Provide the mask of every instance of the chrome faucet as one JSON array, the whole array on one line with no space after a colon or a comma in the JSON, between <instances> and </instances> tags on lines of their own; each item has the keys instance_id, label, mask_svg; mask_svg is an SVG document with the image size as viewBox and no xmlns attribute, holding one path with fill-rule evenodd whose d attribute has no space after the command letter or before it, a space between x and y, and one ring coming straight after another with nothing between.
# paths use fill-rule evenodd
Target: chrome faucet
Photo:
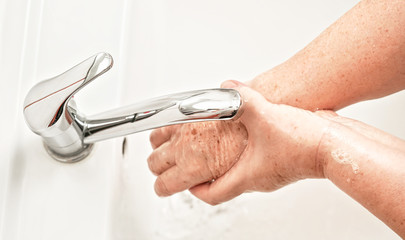
<instances>
[{"instance_id":1,"label":"chrome faucet","mask_svg":"<svg viewBox=\"0 0 405 240\"><path fill-rule=\"evenodd\" d=\"M113 64L113 58L107 53L98 53L56 77L42 81L31 88L24 101L24 117L31 130L42 137L47 152L55 159L62 162L76 162L82 160L91 152L93 144L98 141L165 126L191 122L215 120L225 120L234 118L240 109L242 103L240 95L235 89L210 89L185 92L160 97L92 116L87 117L78 111L73 96L89 83L109 70Z\"/></svg>"}]
</instances>

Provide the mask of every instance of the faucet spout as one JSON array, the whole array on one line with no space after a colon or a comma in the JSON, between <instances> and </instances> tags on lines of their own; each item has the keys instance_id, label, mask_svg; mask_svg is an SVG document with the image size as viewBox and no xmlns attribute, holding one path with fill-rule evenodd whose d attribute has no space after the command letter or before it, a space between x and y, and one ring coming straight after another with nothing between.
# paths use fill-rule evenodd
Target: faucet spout
<instances>
[{"instance_id":1,"label":"faucet spout","mask_svg":"<svg viewBox=\"0 0 405 240\"><path fill-rule=\"evenodd\" d=\"M156 98L150 100L113 110L96 116L90 117L84 122L83 143L88 144L107 139L170 125L193 122L212 120L221 120L232 119L236 114L241 104L241 98L237 91L230 89L206 89L173 94Z\"/></svg>"},{"instance_id":2,"label":"faucet spout","mask_svg":"<svg viewBox=\"0 0 405 240\"><path fill-rule=\"evenodd\" d=\"M112 57L106 53L100 53L86 60L59 76L40 82L31 89L26 98L24 106L24 116L31 130L42 137L46 148L52 157L63 162L76 162L86 157L92 149L92 144L103 140L170 125L203 121L232 119L237 115L242 105L241 96L235 89L208 89L183 92L155 98L88 117L79 113L72 97L81 89L90 82L107 71L112 67Z\"/></svg>"}]
</instances>

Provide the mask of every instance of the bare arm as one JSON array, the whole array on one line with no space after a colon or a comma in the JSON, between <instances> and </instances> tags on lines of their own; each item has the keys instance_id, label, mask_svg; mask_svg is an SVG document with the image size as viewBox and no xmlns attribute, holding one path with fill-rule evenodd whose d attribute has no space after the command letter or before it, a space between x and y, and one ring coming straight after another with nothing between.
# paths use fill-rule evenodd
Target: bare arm
<instances>
[{"instance_id":1,"label":"bare arm","mask_svg":"<svg viewBox=\"0 0 405 240\"><path fill-rule=\"evenodd\" d=\"M260 92L269 100L273 102L287 104L302 108L313 110L320 109L338 109L359 101L380 97L405 89L405 0L367 0L361 2L339 19L306 47L284 63L260 75L248 84L253 88Z\"/></svg>"},{"instance_id":2,"label":"bare arm","mask_svg":"<svg viewBox=\"0 0 405 240\"><path fill-rule=\"evenodd\" d=\"M348 119L311 112L283 105L276 105L266 102L260 94L238 87L244 97L249 98L249 106L239 122L211 122L174 126L153 131L151 135L151 142L154 150L148 159L150 169L158 176L155 185L156 194L166 196L188 189L199 198L211 204L216 204L230 199L246 191L271 191L298 180L306 178L326 177L372 212L401 236L405 238L405 183L405 142L366 125ZM262 94L269 102L286 104L310 110L325 109L338 109L356 102L387 95L405 89L405 0L364 0L357 5L300 52L284 63L250 81L248 85Z\"/></svg>"},{"instance_id":3,"label":"bare arm","mask_svg":"<svg viewBox=\"0 0 405 240\"><path fill-rule=\"evenodd\" d=\"M237 89L245 100L243 113L240 118L239 123L231 126L239 126L247 130L248 140L244 145L238 141L229 146L235 148L244 147L243 151L237 155L229 156L238 152L231 149L216 155L225 145L215 138L214 131L210 131L206 138L215 140L207 146L214 151L204 150L205 143L200 144L197 132L183 130L195 125L176 126L155 131L152 143L156 149L149 159L151 170L158 175L155 188L158 195L167 196L187 188L197 197L210 204L218 204L231 199L247 191L255 191L270 192L296 181L308 178L327 178L369 210L401 236L405 238L405 141L357 121L338 116L333 111L321 111L313 112L281 104L272 104L256 91L239 83L229 81L223 86ZM219 137L225 137L224 141L229 141L226 134ZM170 139L161 142L162 137Z\"/></svg>"},{"instance_id":4,"label":"bare arm","mask_svg":"<svg viewBox=\"0 0 405 240\"><path fill-rule=\"evenodd\" d=\"M241 117L241 121L246 127L249 137L249 142L245 150L236 164L215 182L199 185L189 190L196 196L209 203L216 204L231 199L246 191L272 191L297 180L316 177L323 177L327 178L370 211L402 237L405 237L405 141L390 135L358 121L338 116L334 112L326 111L311 112L289 106L272 104L266 101L253 90L239 85L234 87L242 94L244 99L248 100L245 112Z\"/></svg>"},{"instance_id":5,"label":"bare arm","mask_svg":"<svg viewBox=\"0 0 405 240\"><path fill-rule=\"evenodd\" d=\"M334 122L326 132L321 143L319 154L319 161L323 162L324 175L336 185L361 204L391 228L402 237L405 237L405 141L397 138L365 124L353 120L342 118L337 116L330 119Z\"/></svg>"}]
</instances>

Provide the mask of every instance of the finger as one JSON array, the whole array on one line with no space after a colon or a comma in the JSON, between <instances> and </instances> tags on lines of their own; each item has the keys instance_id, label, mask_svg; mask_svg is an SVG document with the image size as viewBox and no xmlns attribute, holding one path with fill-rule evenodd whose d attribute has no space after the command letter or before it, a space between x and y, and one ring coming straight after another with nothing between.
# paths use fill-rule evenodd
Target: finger
<instances>
[{"instance_id":1,"label":"finger","mask_svg":"<svg viewBox=\"0 0 405 240\"><path fill-rule=\"evenodd\" d=\"M319 116L327 119L332 120L337 119L335 118L339 117L334 111L326 110L319 110L314 113Z\"/></svg>"},{"instance_id":2,"label":"finger","mask_svg":"<svg viewBox=\"0 0 405 240\"><path fill-rule=\"evenodd\" d=\"M196 167L194 171L188 173L184 172L181 168L176 165L167 170L160 175L158 177L155 182L155 191L158 196L169 196L175 193L183 191L191 187L207 181L199 172L200 168Z\"/></svg>"},{"instance_id":3,"label":"finger","mask_svg":"<svg viewBox=\"0 0 405 240\"><path fill-rule=\"evenodd\" d=\"M237 81L232 80L223 82L220 87L228 88L232 88L236 90L240 93L243 100L243 104L241 109L242 113L239 118L243 124L247 127L249 132L249 128L253 129L257 129L257 121L262 121L269 117L271 111L271 107L276 106L269 102L258 92L252 89L246 85Z\"/></svg>"},{"instance_id":4,"label":"finger","mask_svg":"<svg viewBox=\"0 0 405 240\"><path fill-rule=\"evenodd\" d=\"M189 190L193 195L205 202L212 205L216 205L226 201L228 201L238 196L244 192L247 188L248 177L243 169L242 165L244 164L241 158L229 171L219 178L212 182L204 183L191 188Z\"/></svg>"},{"instance_id":5,"label":"finger","mask_svg":"<svg viewBox=\"0 0 405 240\"><path fill-rule=\"evenodd\" d=\"M152 153L148 158L147 160L149 168L153 174L158 175L159 175L168 169L175 165L175 157L173 152L171 148L170 142L165 142L152 152Z\"/></svg>"},{"instance_id":6,"label":"finger","mask_svg":"<svg viewBox=\"0 0 405 240\"><path fill-rule=\"evenodd\" d=\"M175 128L175 126L169 126L167 127L159 128L152 131L150 135L150 141L153 149L155 149L159 147L161 145L169 140L170 140L172 134Z\"/></svg>"}]
</instances>

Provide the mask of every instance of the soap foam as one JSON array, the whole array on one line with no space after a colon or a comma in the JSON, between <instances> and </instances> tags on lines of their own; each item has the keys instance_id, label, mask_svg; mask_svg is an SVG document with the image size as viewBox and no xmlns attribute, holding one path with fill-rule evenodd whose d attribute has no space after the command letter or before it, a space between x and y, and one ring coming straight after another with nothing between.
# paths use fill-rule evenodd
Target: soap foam
<instances>
[{"instance_id":1,"label":"soap foam","mask_svg":"<svg viewBox=\"0 0 405 240\"><path fill-rule=\"evenodd\" d=\"M356 175L359 171L359 167L357 163L351 158L349 154L340 149L338 149L331 152L331 154L332 158L337 162L341 164L344 164L351 165L353 171Z\"/></svg>"}]
</instances>

